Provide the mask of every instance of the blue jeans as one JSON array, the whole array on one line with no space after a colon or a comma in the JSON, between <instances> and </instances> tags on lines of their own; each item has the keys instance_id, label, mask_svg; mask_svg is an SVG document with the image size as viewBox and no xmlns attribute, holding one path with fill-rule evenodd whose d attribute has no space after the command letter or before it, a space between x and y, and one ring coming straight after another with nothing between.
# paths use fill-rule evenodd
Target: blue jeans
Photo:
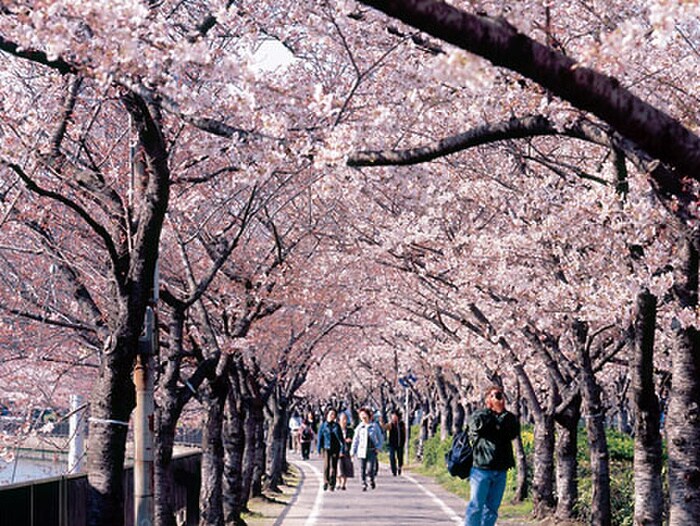
<instances>
[{"instance_id":1,"label":"blue jeans","mask_svg":"<svg viewBox=\"0 0 700 526\"><path fill-rule=\"evenodd\" d=\"M493 470L488 470L472 467L470 475L470 501L467 507L464 526L491 526L495 525L498 515L498 511L505 489L507 471Z\"/></svg>"},{"instance_id":2,"label":"blue jeans","mask_svg":"<svg viewBox=\"0 0 700 526\"><path fill-rule=\"evenodd\" d=\"M361 473L361 478L364 487L368 486L366 481L368 475L370 479L373 482L377 473L378 466L377 457L376 451L368 451L366 454L366 458L360 459Z\"/></svg>"}]
</instances>

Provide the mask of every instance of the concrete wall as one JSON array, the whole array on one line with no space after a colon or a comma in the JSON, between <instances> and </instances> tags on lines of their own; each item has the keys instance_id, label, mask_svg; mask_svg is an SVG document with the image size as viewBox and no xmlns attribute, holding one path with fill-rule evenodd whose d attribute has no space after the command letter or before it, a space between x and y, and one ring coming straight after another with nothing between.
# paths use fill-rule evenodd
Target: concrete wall
<instances>
[{"instance_id":1,"label":"concrete wall","mask_svg":"<svg viewBox=\"0 0 700 526\"><path fill-rule=\"evenodd\" d=\"M0 486L0 526L86 526L86 515L88 486L87 475L79 474L52 478L4 486ZM198 522L198 501L200 482L200 469L201 457L200 452L177 456L173 461L175 484L175 498L178 514L187 526L196 526ZM127 467L124 476L125 506L125 526L133 526L133 476L132 467Z\"/></svg>"}]
</instances>

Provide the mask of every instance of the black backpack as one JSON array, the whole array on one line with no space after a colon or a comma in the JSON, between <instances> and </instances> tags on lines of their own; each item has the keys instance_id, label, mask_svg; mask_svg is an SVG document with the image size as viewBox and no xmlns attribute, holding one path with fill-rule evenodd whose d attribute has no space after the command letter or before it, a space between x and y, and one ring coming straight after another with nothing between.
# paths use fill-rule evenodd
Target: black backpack
<instances>
[{"instance_id":1,"label":"black backpack","mask_svg":"<svg viewBox=\"0 0 700 526\"><path fill-rule=\"evenodd\" d=\"M301 435L301 439L304 441L311 441L313 438L313 433L312 429L308 426L305 426L302 431Z\"/></svg>"},{"instance_id":2,"label":"black backpack","mask_svg":"<svg viewBox=\"0 0 700 526\"><path fill-rule=\"evenodd\" d=\"M473 463L473 449L469 441L467 431L463 431L456 434L453 439L452 445L448 453L445 454L447 469L450 475L465 479L469 477L471 468Z\"/></svg>"}]
</instances>

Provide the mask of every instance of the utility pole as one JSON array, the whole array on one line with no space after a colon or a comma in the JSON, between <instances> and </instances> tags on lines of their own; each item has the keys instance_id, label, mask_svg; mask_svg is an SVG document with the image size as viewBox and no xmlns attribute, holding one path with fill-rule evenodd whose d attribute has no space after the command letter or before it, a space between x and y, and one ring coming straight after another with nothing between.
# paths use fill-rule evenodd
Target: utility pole
<instances>
[{"instance_id":1,"label":"utility pole","mask_svg":"<svg viewBox=\"0 0 700 526\"><path fill-rule=\"evenodd\" d=\"M136 406L134 414L134 498L135 526L152 526L154 517L154 443L153 436L154 408L153 393L154 389L153 372L151 365L154 345L155 315L153 308L149 306L146 311L144 333L139 340L139 350L133 375L136 392Z\"/></svg>"},{"instance_id":2,"label":"utility pole","mask_svg":"<svg viewBox=\"0 0 700 526\"><path fill-rule=\"evenodd\" d=\"M68 474L73 474L81 472L84 464L85 454L85 430L84 405L84 400L82 396L77 394L72 394L70 397L69 438Z\"/></svg>"},{"instance_id":3,"label":"utility pole","mask_svg":"<svg viewBox=\"0 0 700 526\"><path fill-rule=\"evenodd\" d=\"M157 318L155 309L158 299L158 266L156 262L152 305L147 306L144 322L144 329L139 341L139 348L133 375L136 392L136 406L134 415L134 526L153 526L155 516L154 483L154 359L157 348Z\"/></svg>"},{"instance_id":4,"label":"utility pole","mask_svg":"<svg viewBox=\"0 0 700 526\"><path fill-rule=\"evenodd\" d=\"M134 526L152 526L155 521L154 475L155 471L154 454L154 357L157 353L158 343L157 306L158 302L159 280L158 261L156 261L154 272L150 303L146 308L143 331L139 339L138 350L133 375L136 394L136 405L134 413L134 464L133 468L134 478ZM142 182L136 180L140 175L136 162L137 142L135 138L130 145L129 153L131 170L128 195L129 208L133 210L136 194L136 187ZM136 137L134 125L130 116L129 122L132 137ZM128 243L132 247L132 241L129 236Z\"/></svg>"}]
</instances>

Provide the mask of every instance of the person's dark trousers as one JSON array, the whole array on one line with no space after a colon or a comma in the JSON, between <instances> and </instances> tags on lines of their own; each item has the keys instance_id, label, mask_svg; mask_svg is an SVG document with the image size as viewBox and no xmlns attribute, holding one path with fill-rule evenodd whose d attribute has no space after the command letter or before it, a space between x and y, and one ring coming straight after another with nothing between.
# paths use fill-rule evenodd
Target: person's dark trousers
<instances>
[{"instance_id":1,"label":"person's dark trousers","mask_svg":"<svg viewBox=\"0 0 700 526\"><path fill-rule=\"evenodd\" d=\"M309 458L311 443L309 442L302 442L301 445L302 458L307 461Z\"/></svg>"},{"instance_id":2,"label":"person's dark trousers","mask_svg":"<svg viewBox=\"0 0 700 526\"><path fill-rule=\"evenodd\" d=\"M391 470L393 475L401 474L403 463L403 447L396 447L389 445L389 455Z\"/></svg>"},{"instance_id":3,"label":"person's dark trousers","mask_svg":"<svg viewBox=\"0 0 700 526\"><path fill-rule=\"evenodd\" d=\"M339 459L339 453L333 453L328 449L323 449L323 458L324 488L329 487L332 491L335 487L336 483L338 459Z\"/></svg>"}]
</instances>

